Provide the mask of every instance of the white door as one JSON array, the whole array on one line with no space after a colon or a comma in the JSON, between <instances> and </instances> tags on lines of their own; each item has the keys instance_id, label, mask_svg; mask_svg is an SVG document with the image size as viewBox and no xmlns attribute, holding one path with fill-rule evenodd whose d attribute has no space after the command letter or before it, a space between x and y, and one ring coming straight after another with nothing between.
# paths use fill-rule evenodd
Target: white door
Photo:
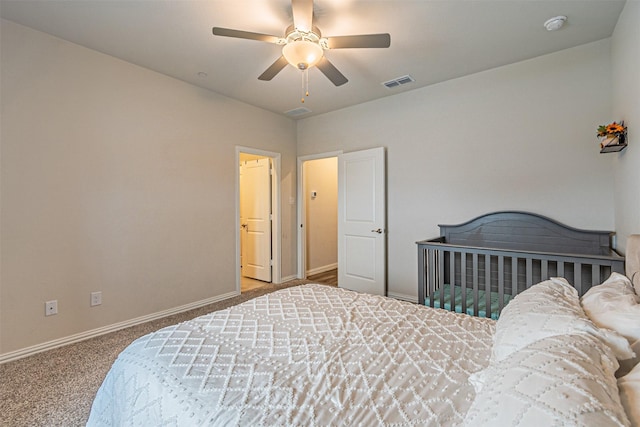
<instances>
[{"instance_id":1,"label":"white door","mask_svg":"<svg viewBox=\"0 0 640 427\"><path fill-rule=\"evenodd\" d=\"M268 282L272 281L271 256L271 192L270 159L263 158L257 160L245 161L240 168L240 205L241 237L241 254L242 276Z\"/></svg>"},{"instance_id":2,"label":"white door","mask_svg":"<svg viewBox=\"0 0 640 427\"><path fill-rule=\"evenodd\" d=\"M386 229L385 160L385 149L381 147L373 149L342 154L338 156L338 283L340 287L357 291L381 295L386 295Z\"/></svg>"}]
</instances>

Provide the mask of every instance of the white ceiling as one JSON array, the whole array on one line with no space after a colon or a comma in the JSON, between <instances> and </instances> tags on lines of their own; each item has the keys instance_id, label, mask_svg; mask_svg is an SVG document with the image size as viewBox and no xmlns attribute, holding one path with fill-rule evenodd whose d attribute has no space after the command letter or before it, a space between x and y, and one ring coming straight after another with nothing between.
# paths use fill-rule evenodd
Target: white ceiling
<instances>
[{"instance_id":1,"label":"white ceiling","mask_svg":"<svg viewBox=\"0 0 640 427\"><path fill-rule=\"evenodd\" d=\"M280 47L265 42L213 36L211 30L215 26L283 36L286 27L292 23L290 0L147 0L127 1L105 0L0 0L0 15L4 18L236 99L280 114L304 106L313 112L298 117L307 117L361 103L605 38L611 36L625 0L314 0L314 22L324 36L381 33L391 34L391 47L387 49L344 49L327 51L326 56L350 81L337 88L317 69L310 69L310 97L301 105L301 72L289 65L270 82L260 81L256 78L280 56ZM560 31L548 32L542 25L547 19L557 15L567 15L567 23ZM388 89L381 83L408 74L416 81L396 89Z\"/></svg>"}]
</instances>

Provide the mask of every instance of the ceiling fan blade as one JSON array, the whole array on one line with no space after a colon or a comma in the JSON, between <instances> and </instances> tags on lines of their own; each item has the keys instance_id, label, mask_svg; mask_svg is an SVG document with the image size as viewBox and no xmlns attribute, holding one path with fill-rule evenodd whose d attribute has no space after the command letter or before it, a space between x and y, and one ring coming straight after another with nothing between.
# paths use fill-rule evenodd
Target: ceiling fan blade
<instances>
[{"instance_id":1,"label":"ceiling fan blade","mask_svg":"<svg viewBox=\"0 0 640 427\"><path fill-rule=\"evenodd\" d=\"M214 35L221 36L254 40L267 42L272 43L277 43L280 38L272 35L263 34L231 29L224 28L218 27L213 27L212 31Z\"/></svg>"},{"instance_id":2,"label":"ceiling fan blade","mask_svg":"<svg viewBox=\"0 0 640 427\"><path fill-rule=\"evenodd\" d=\"M288 63L285 57L281 56L258 77L259 80L268 81L272 80Z\"/></svg>"},{"instance_id":3,"label":"ceiling fan blade","mask_svg":"<svg viewBox=\"0 0 640 427\"><path fill-rule=\"evenodd\" d=\"M329 61L326 57L322 57L316 66L335 86L340 86L348 82L348 79Z\"/></svg>"},{"instance_id":4,"label":"ceiling fan blade","mask_svg":"<svg viewBox=\"0 0 640 427\"><path fill-rule=\"evenodd\" d=\"M294 28L300 31L306 32L310 32L312 30L313 8L313 0L291 0L292 8L293 20Z\"/></svg>"},{"instance_id":5,"label":"ceiling fan blade","mask_svg":"<svg viewBox=\"0 0 640 427\"><path fill-rule=\"evenodd\" d=\"M388 48L390 45L390 36L387 32L383 34L357 35L329 37L328 40L328 46L330 49L353 48Z\"/></svg>"}]
</instances>

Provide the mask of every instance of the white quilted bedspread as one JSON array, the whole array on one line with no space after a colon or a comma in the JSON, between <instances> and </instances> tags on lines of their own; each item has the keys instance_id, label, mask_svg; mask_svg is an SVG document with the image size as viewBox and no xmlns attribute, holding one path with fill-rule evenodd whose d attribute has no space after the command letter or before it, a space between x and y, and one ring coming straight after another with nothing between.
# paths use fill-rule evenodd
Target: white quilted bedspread
<instances>
[{"instance_id":1,"label":"white quilted bedspread","mask_svg":"<svg viewBox=\"0 0 640 427\"><path fill-rule=\"evenodd\" d=\"M467 380L469 375L488 366L495 322L399 301L320 285L304 285L278 291L180 324L165 328L136 340L118 357L95 398L88 425L141 426L221 426L430 425L435 426L460 425L476 393Z\"/></svg>"}]
</instances>

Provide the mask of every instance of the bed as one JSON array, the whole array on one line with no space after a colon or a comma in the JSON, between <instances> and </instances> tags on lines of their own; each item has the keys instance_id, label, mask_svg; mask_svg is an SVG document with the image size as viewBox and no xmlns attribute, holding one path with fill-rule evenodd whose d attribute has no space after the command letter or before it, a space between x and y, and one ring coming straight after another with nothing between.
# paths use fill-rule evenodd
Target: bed
<instances>
[{"instance_id":1,"label":"bed","mask_svg":"<svg viewBox=\"0 0 640 427\"><path fill-rule=\"evenodd\" d=\"M430 306L482 317L497 319L502 309L516 295L534 284L555 276L565 277L577 290L581 297L590 287L602 282L613 272L624 273L624 259L612 248L613 232L575 229L546 217L532 213L515 211L503 211L483 215L461 224L453 225L440 225L440 237L418 242L419 288L419 301Z\"/></svg>"},{"instance_id":2,"label":"bed","mask_svg":"<svg viewBox=\"0 0 640 427\"><path fill-rule=\"evenodd\" d=\"M623 323L617 319L606 329L596 326L583 309L576 289L559 277L536 284L513 299L497 321L313 283L284 289L163 329L137 339L119 355L95 397L87 426L96 426L324 426L328 425L397 426L449 426L630 425L636 399L640 397L640 367L630 366L627 375L615 378L621 361L633 361L633 329L614 332L617 323L632 325L640 300L628 277L615 273L597 289L617 289L613 294L631 297L629 314L615 301L616 313L623 312L628 316ZM640 253L640 236L627 248ZM595 295L598 308L603 296Z\"/></svg>"}]
</instances>

